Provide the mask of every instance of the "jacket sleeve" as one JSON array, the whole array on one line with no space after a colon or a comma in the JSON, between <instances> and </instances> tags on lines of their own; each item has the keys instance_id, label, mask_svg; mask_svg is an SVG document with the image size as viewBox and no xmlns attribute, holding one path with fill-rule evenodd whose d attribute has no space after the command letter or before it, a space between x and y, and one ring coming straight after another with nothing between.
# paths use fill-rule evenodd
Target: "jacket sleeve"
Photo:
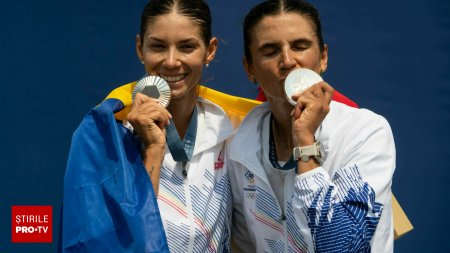
<instances>
[{"instance_id":1,"label":"jacket sleeve","mask_svg":"<svg viewBox=\"0 0 450 253\"><path fill-rule=\"evenodd\" d=\"M391 188L392 178L395 167L395 148L392 134L389 124L383 117L374 114L369 117L352 122L352 126L346 126L334 144L329 147L337 150L331 151L337 153L332 164L333 168L320 167L296 177L294 193L293 206L296 219L299 224L308 224L308 228L302 228L304 234L314 242L314 252L368 252L372 250L376 252L392 251L393 241L393 229L391 213Z\"/></svg>"}]
</instances>

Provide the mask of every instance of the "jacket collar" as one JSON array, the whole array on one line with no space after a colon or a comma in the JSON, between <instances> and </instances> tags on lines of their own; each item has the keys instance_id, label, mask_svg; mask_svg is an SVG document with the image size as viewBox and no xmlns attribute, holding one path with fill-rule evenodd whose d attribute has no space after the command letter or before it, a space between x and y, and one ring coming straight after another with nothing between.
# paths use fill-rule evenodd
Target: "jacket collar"
<instances>
[{"instance_id":1,"label":"jacket collar","mask_svg":"<svg viewBox=\"0 0 450 253\"><path fill-rule=\"evenodd\" d=\"M265 102L251 110L239 127L230 145L230 159L240 163L260 178L261 178L268 182L267 176L264 170L262 163L261 155L263 155L261 151L262 147L262 140L261 136L262 132L262 126L264 117L271 113L268 102Z\"/></svg>"},{"instance_id":2,"label":"jacket collar","mask_svg":"<svg viewBox=\"0 0 450 253\"><path fill-rule=\"evenodd\" d=\"M194 149L194 155L198 154L224 141L232 135L233 129L232 125L225 112L220 107L209 101L203 98L198 97L198 101L197 105L199 116L198 120L197 139L198 140Z\"/></svg>"}]
</instances>

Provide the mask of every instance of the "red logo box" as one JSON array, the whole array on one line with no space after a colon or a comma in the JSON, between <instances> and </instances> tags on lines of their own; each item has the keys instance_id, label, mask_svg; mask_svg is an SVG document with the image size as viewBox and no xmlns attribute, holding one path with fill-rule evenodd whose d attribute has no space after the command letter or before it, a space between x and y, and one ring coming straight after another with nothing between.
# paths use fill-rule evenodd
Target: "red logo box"
<instances>
[{"instance_id":1,"label":"red logo box","mask_svg":"<svg viewBox=\"0 0 450 253\"><path fill-rule=\"evenodd\" d=\"M50 243L52 242L52 206L12 206L12 242L15 243L33 243L33 242Z\"/></svg>"}]
</instances>

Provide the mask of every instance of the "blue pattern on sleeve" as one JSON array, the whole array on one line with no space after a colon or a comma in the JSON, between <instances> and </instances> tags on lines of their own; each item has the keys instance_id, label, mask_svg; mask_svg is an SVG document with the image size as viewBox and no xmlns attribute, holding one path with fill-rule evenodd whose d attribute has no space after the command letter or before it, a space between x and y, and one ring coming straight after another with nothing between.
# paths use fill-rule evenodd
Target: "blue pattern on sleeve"
<instances>
[{"instance_id":1,"label":"blue pattern on sleeve","mask_svg":"<svg viewBox=\"0 0 450 253\"><path fill-rule=\"evenodd\" d=\"M373 190L359 175L358 169L355 165L354 167L344 168L337 171L333 181L336 186L322 187L312 200L307 211L308 223L315 245L315 252L371 252L370 243L381 215L383 208L382 204L375 202L375 194ZM315 180L321 181L326 179L318 175ZM316 182L323 186L324 182Z\"/></svg>"}]
</instances>

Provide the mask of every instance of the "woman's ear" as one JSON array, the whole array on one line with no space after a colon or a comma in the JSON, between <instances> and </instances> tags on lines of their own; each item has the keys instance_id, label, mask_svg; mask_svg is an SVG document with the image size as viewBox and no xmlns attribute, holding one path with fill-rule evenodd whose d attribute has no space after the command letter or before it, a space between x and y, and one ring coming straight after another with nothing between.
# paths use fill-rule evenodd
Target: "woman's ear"
<instances>
[{"instance_id":1,"label":"woman's ear","mask_svg":"<svg viewBox=\"0 0 450 253\"><path fill-rule=\"evenodd\" d=\"M212 37L210 41L209 45L207 49L206 59L205 60L205 64L209 64L214 58L218 47L218 41L216 37Z\"/></svg>"},{"instance_id":2,"label":"woman's ear","mask_svg":"<svg viewBox=\"0 0 450 253\"><path fill-rule=\"evenodd\" d=\"M136 36L136 52L138 57L142 64L144 62L143 49L141 39L139 34L137 35Z\"/></svg>"},{"instance_id":3,"label":"woman's ear","mask_svg":"<svg viewBox=\"0 0 450 253\"><path fill-rule=\"evenodd\" d=\"M250 82L255 83L256 83L256 77L255 77L253 68L251 64L251 62L250 64L245 56L243 59L243 65L245 70L247 74L247 76Z\"/></svg>"},{"instance_id":4,"label":"woman's ear","mask_svg":"<svg viewBox=\"0 0 450 253\"><path fill-rule=\"evenodd\" d=\"M324 49L321 53L320 58L320 72L322 73L326 71L328 62L328 48L327 44L324 45Z\"/></svg>"}]
</instances>

